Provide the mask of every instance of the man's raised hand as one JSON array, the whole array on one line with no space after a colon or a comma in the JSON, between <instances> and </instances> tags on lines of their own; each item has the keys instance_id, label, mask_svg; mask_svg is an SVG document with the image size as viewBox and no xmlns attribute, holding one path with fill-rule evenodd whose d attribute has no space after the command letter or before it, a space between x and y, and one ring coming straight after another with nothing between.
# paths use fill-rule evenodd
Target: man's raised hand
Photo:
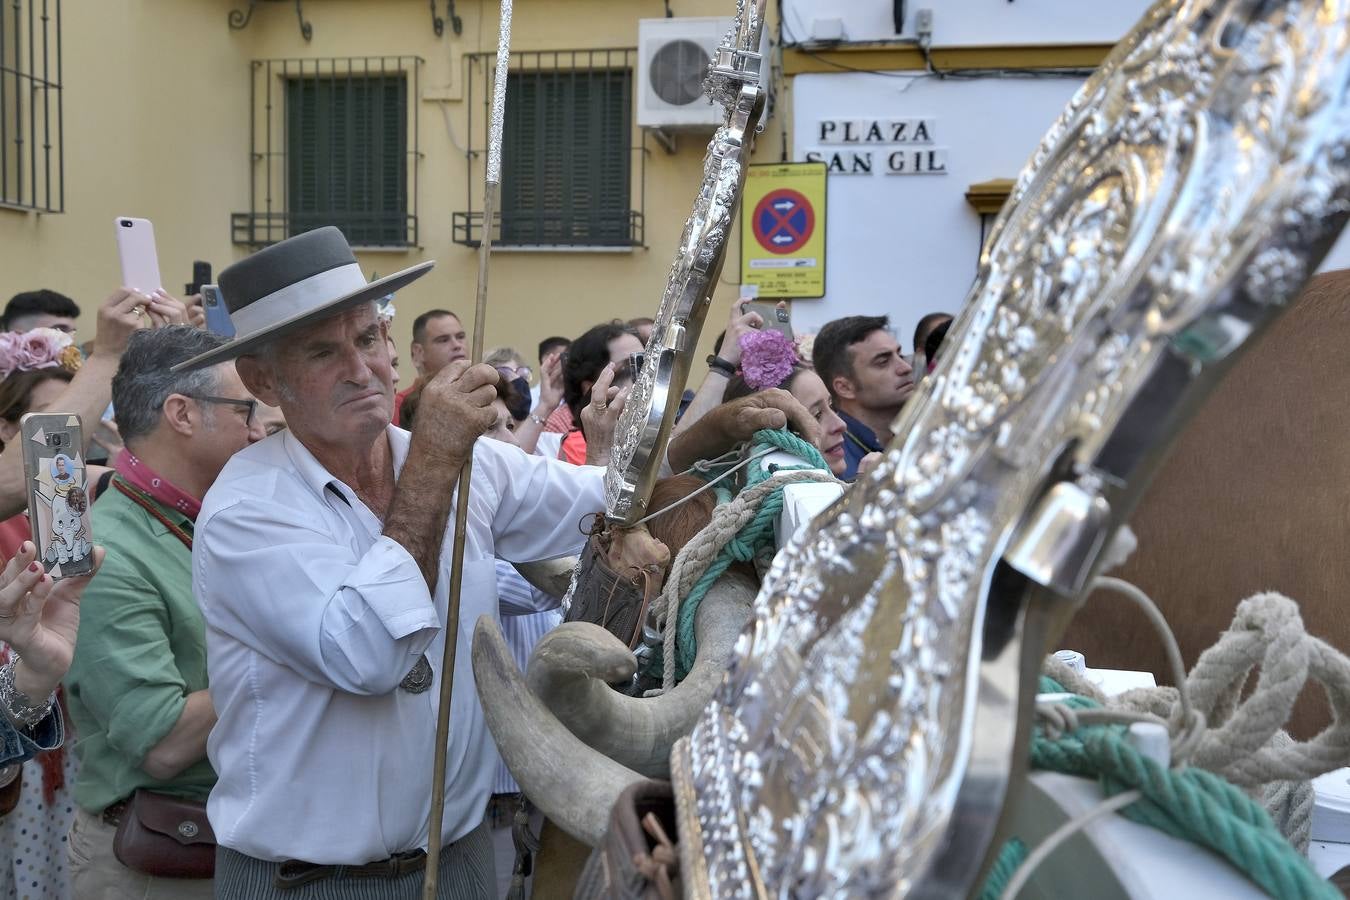
<instances>
[{"instance_id":1,"label":"man's raised hand","mask_svg":"<svg viewBox=\"0 0 1350 900\"><path fill-rule=\"evenodd\" d=\"M448 365L429 381L423 389L414 426L414 434L427 441L432 452L450 462L462 462L470 456L474 442L496 423L497 414L492 405L497 396L496 386L501 376L494 367L484 364L470 365L464 359Z\"/></svg>"}]
</instances>

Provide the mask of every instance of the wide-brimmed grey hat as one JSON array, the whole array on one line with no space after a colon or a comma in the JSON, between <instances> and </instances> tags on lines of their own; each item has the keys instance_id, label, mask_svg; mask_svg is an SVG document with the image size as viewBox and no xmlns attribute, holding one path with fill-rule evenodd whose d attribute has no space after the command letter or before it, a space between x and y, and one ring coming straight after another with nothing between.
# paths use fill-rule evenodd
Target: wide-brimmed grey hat
<instances>
[{"instance_id":1,"label":"wide-brimmed grey hat","mask_svg":"<svg viewBox=\"0 0 1350 900\"><path fill-rule=\"evenodd\" d=\"M430 260L368 283L344 235L337 227L328 226L300 234L263 249L220 271L218 286L236 332L234 340L173 367L174 372L214 365L255 351L264 344L352 306L383 298L425 274L435 264Z\"/></svg>"}]
</instances>

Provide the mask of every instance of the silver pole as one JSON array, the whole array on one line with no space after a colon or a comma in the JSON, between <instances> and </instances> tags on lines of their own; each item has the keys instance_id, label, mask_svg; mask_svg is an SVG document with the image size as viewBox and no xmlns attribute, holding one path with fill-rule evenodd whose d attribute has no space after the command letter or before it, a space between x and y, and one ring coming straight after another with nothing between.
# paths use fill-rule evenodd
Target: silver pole
<instances>
[{"instance_id":1,"label":"silver pole","mask_svg":"<svg viewBox=\"0 0 1350 900\"><path fill-rule=\"evenodd\" d=\"M424 875L423 900L436 900L445 797L446 761L460 614L465 537L472 468L472 454L462 466L458 482L451 578L442 665L426 869ZM478 280L470 361L476 364L482 360L488 287L488 276L494 217L500 191L502 147L507 75L509 70L512 0L501 0L500 25L489 130L482 236L478 259Z\"/></svg>"}]
</instances>

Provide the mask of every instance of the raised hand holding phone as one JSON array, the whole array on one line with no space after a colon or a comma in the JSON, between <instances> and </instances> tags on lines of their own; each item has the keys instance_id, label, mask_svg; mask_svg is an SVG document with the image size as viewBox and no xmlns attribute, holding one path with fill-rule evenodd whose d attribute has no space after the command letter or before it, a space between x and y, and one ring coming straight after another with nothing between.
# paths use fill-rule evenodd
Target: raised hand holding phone
<instances>
[{"instance_id":1,"label":"raised hand holding phone","mask_svg":"<svg viewBox=\"0 0 1350 900\"><path fill-rule=\"evenodd\" d=\"M146 219L121 216L115 219L115 229L122 274L123 286L142 295L149 295L162 290L162 285L152 222Z\"/></svg>"},{"instance_id":2,"label":"raised hand holding phone","mask_svg":"<svg viewBox=\"0 0 1350 900\"><path fill-rule=\"evenodd\" d=\"M40 563L54 580L92 573L94 566L92 535L89 512L90 502L83 451L80 417L66 413L28 413L20 419L25 476L28 489L30 527Z\"/></svg>"}]
</instances>

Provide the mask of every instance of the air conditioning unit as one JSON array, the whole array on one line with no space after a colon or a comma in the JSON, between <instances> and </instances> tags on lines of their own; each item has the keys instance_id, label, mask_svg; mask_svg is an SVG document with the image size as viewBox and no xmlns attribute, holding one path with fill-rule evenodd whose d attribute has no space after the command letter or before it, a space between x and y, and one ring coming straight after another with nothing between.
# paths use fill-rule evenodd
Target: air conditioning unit
<instances>
[{"instance_id":1,"label":"air conditioning unit","mask_svg":"<svg viewBox=\"0 0 1350 900\"><path fill-rule=\"evenodd\" d=\"M712 129L721 124L724 116L721 106L711 103L703 92L703 83L711 57L731 27L733 21L728 17L640 18L638 32L638 103L637 124L642 127L669 129ZM768 79L767 28L762 45L761 84Z\"/></svg>"}]
</instances>

